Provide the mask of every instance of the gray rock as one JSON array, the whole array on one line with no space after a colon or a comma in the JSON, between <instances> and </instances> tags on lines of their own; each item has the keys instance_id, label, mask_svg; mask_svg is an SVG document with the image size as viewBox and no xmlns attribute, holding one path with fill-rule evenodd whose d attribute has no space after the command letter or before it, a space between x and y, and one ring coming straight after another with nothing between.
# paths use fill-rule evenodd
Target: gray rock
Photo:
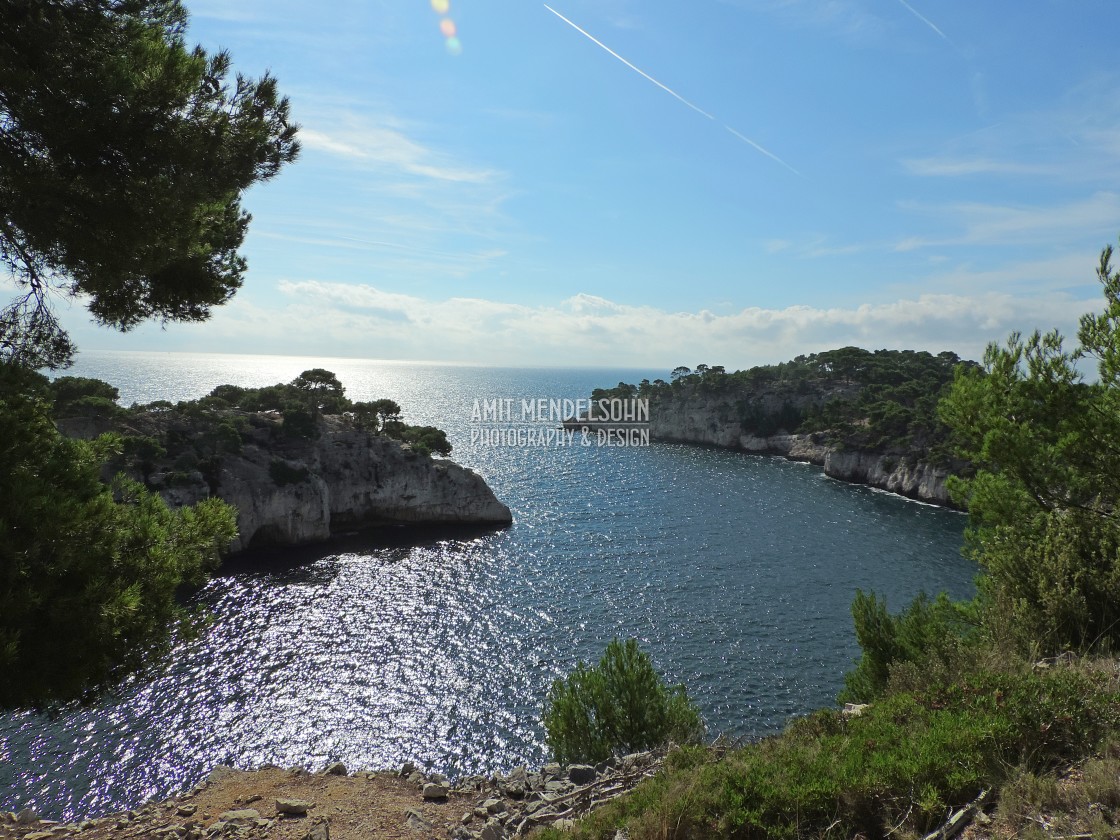
<instances>
[{"instance_id":1,"label":"gray rock","mask_svg":"<svg viewBox=\"0 0 1120 840\"><path fill-rule=\"evenodd\" d=\"M433 800L446 798L448 790L444 785L429 782L424 785L423 790L423 798L426 800Z\"/></svg>"},{"instance_id":2,"label":"gray rock","mask_svg":"<svg viewBox=\"0 0 1120 840\"><path fill-rule=\"evenodd\" d=\"M261 815L257 809L234 809L220 814L219 820L223 822L255 821L260 819Z\"/></svg>"},{"instance_id":3,"label":"gray rock","mask_svg":"<svg viewBox=\"0 0 1120 840\"><path fill-rule=\"evenodd\" d=\"M547 777L556 778L560 776L562 772L562 768L560 764L556 763L546 763L542 769L542 774Z\"/></svg>"},{"instance_id":4,"label":"gray rock","mask_svg":"<svg viewBox=\"0 0 1120 840\"><path fill-rule=\"evenodd\" d=\"M321 821L312 826L310 830L303 836L302 840L329 840L329 827L327 821Z\"/></svg>"},{"instance_id":5,"label":"gray rock","mask_svg":"<svg viewBox=\"0 0 1120 840\"><path fill-rule=\"evenodd\" d=\"M339 761L333 763L326 768L325 773L332 775L343 776L347 775L347 767L343 762Z\"/></svg>"},{"instance_id":6,"label":"gray rock","mask_svg":"<svg viewBox=\"0 0 1120 840\"><path fill-rule=\"evenodd\" d=\"M642 753L633 753L622 757L621 762L621 766L625 769L630 770L645 763L645 760L648 754Z\"/></svg>"},{"instance_id":7,"label":"gray rock","mask_svg":"<svg viewBox=\"0 0 1120 840\"><path fill-rule=\"evenodd\" d=\"M601 775L616 767L617 761L613 756L595 766L597 774Z\"/></svg>"},{"instance_id":8,"label":"gray rock","mask_svg":"<svg viewBox=\"0 0 1120 840\"><path fill-rule=\"evenodd\" d=\"M417 767L413 761L405 761L402 765L398 773L399 777L407 778L417 771Z\"/></svg>"},{"instance_id":9,"label":"gray rock","mask_svg":"<svg viewBox=\"0 0 1120 840\"><path fill-rule=\"evenodd\" d=\"M304 799L282 798L276 800L276 809L278 814L293 816L305 816L315 803Z\"/></svg>"},{"instance_id":10,"label":"gray rock","mask_svg":"<svg viewBox=\"0 0 1120 840\"><path fill-rule=\"evenodd\" d=\"M482 807L490 814L495 814L505 809L504 803L501 799L491 798L486 800L482 803Z\"/></svg>"},{"instance_id":11,"label":"gray rock","mask_svg":"<svg viewBox=\"0 0 1120 840\"><path fill-rule=\"evenodd\" d=\"M505 840L507 835L501 825L494 822L488 822L482 829L479 835L480 840Z\"/></svg>"},{"instance_id":12,"label":"gray rock","mask_svg":"<svg viewBox=\"0 0 1120 840\"><path fill-rule=\"evenodd\" d=\"M192 816L196 813L198 806L192 803L180 804L176 809L176 814L179 816L183 816L187 817Z\"/></svg>"},{"instance_id":13,"label":"gray rock","mask_svg":"<svg viewBox=\"0 0 1120 840\"><path fill-rule=\"evenodd\" d=\"M33 810L29 808L25 808L16 813L14 822L18 825L25 826L35 824L39 822L39 819Z\"/></svg>"},{"instance_id":14,"label":"gray rock","mask_svg":"<svg viewBox=\"0 0 1120 840\"><path fill-rule=\"evenodd\" d=\"M568 778L575 786L588 784L595 780L596 776L596 770L593 766L576 764L568 767Z\"/></svg>"},{"instance_id":15,"label":"gray rock","mask_svg":"<svg viewBox=\"0 0 1120 840\"><path fill-rule=\"evenodd\" d=\"M425 832L430 832L434 825L420 812L414 809L408 809L406 812L406 824L408 828L414 831Z\"/></svg>"}]
</instances>

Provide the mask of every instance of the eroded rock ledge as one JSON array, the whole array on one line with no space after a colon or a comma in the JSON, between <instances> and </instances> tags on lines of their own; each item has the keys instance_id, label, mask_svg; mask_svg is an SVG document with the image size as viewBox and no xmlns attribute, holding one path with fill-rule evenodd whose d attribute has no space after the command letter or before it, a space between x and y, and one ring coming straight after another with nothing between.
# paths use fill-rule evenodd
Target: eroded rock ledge
<instances>
[{"instance_id":1,"label":"eroded rock ledge","mask_svg":"<svg viewBox=\"0 0 1120 840\"><path fill-rule=\"evenodd\" d=\"M238 509L239 538L232 547L233 552L264 545L297 545L327 540L332 533L388 523L465 524L505 525L513 521L508 507L501 503L480 475L451 461L416 454L400 442L354 428L338 417L321 417L319 438L286 440L276 445L274 436L252 436L237 455L223 455L214 488L200 471L190 483L162 487L160 493L172 504L190 504L215 494Z\"/></svg>"},{"instance_id":2,"label":"eroded rock ledge","mask_svg":"<svg viewBox=\"0 0 1120 840\"><path fill-rule=\"evenodd\" d=\"M483 525L503 526L513 521L509 508L498 500L482 476L453 462L413 452L406 443L362 430L341 416L321 416L316 438L285 436L281 417L275 412L228 412L228 417L240 430L235 452L227 446L213 447L214 454L195 465L158 458L140 466L136 463L109 465L109 473L122 468L155 490L172 506L188 505L216 496L237 508L239 536L230 547L231 554L258 547L306 545L327 540L334 534L390 523ZM172 412L129 417L126 429L81 420L58 423L64 433L87 438L109 430L161 440L214 434ZM194 449L206 449L204 441Z\"/></svg>"},{"instance_id":3,"label":"eroded rock ledge","mask_svg":"<svg viewBox=\"0 0 1120 840\"><path fill-rule=\"evenodd\" d=\"M954 507L946 486L953 469L928 463L908 453L887 453L843 448L830 443L820 434L777 434L765 437L745 433L740 422L725 411L704 411L705 406L685 411L655 403L651 410L651 439L663 441L717 446L760 455L778 455L790 460L810 463L823 467L825 474L839 480L867 485L932 504Z\"/></svg>"},{"instance_id":4,"label":"eroded rock ledge","mask_svg":"<svg viewBox=\"0 0 1120 840\"><path fill-rule=\"evenodd\" d=\"M750 453L780 455L790 460L812 463L823 467L825 474L839 480L867 485L932 504L953 507L946 485L952 471L905 455L879 453L838 448L821 442L817 435L779 435L763 438L743 435L737 448Z\"/></svg>"}]
</instances>

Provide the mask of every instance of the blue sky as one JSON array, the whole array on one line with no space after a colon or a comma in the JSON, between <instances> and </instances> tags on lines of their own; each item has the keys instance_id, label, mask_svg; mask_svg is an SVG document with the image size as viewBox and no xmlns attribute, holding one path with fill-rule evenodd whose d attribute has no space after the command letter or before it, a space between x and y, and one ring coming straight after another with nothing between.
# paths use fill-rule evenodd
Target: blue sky
<instances>
[{"instance_id":1,"label":"blue sky","mask_svg":"<svg viewBox=\"0 0 1120 840\"><path fill-rule=\"evenodd\" d=\"M302 128L303 156L244 199L254 218L244 251L251 265L243 290L206 325L145 326L126 336L91 327L79 306L63 318L83 349L194 350L535 365L749 366L843 345L956 351L972 358L1013 329L1075 328L1077 314L1100 306L1094 268L1101 248L1120 234L1120 73L1115 58L1116 0L974 3L961 0L553 0L549 2L453 0L443 15L427 0L189 0L192 42L231 50L238 71L275 74ZM459 38L450 46L440 24Z\"/></svg>"}]
</instances>

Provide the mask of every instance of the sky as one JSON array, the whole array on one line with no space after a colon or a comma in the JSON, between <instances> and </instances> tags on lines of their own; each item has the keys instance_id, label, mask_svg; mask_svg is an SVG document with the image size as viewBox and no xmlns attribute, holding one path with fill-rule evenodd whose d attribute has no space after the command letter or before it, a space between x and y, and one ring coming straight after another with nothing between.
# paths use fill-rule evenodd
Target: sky
<instances>
[{"instance_id":1,"label":"sky","mask_svg":"<svg viewBox=\"0 0 1120 840\"><path fill-rule=\"evenodd\" d=\"M681 0L331 0L188 0L191 42L231 51L235 69L249 76L272 72L302 128L300 160L243 196L253 220L243 251L250 264L243 289L205 324L145 325L126 335L93 326L78 303L62 317L82 350L200 351L463 362L496 365L673 367L701 363L741 368L840 346L953 351L972 359L1013 330L1076 329L1077 317L1103 303L1095 271L1101 249L1120 234L1120 65L1115 60L1116 0Z\"/></svg>"}]
</instances>

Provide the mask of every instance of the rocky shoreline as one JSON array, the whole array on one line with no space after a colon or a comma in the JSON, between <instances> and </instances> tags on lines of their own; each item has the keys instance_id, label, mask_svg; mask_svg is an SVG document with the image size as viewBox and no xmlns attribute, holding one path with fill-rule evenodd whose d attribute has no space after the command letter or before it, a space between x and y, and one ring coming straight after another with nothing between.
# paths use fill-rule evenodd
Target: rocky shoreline
<instances>
[{"instance_id":1,"label":"rocky shoreline","mask_svg":"<svg viewBox=\"0 0 1120 840\"><path fill-rule=\"evenodd\" d=\"M951 500L947 486L948 478L954 473L950 468L934 465L907 455L848 449L824 443L821 435L777 435L766 438L742 435L736 448L750 454L777 455L793 461L810 463L822 467L825 475L842 481L870 486L930 504L955 508L959 507Z\"/></svg>"},{"instance_id":2,"label":"rocky shoreline","mask_svg":"<svg viewBox=\"0 0 1120 840\"><path fill-rule=\"evenodd\" d=\"M372 837L449 838L456 840L509 840L542 826L570 827L573 821L626 792L659 770L664 753L644 752L611 759L596 766L547 764L535 771L522 766L505 775L471 776L452 782L441 774L423 772L411 761L395 771L349 773L340 761L315 774L301 768L265 767L255 771L241 771L218 766L206 780L178 796L103 817L62 823L38 818L33 811L0 812L0 838L16 840L58 840L71 837L93 840L112 838L160 838L164 840L259 840L347 840Z\"/></svg>"},{"instance_id":3,"label":"rocky shoreline","mask_svg":"<svg viewBox=\"0 0 1120 840\"><path fill-rule=\"evenodd\" d=\"M825 475L842 481L870 486L930 504L958 509L948 493L947 483L955 468L931 464L907 453L889 453L851 449L827 442L823 434L777 434L765 437L744 433L739 423L718 423L714 421L681 424L668 422L654 413L650 438L657 441L713 446L758 455L778 456L792 461L808 463L822 467ZM958 470L966 465L954 465Z\"/></svg>"}]
</instances>

